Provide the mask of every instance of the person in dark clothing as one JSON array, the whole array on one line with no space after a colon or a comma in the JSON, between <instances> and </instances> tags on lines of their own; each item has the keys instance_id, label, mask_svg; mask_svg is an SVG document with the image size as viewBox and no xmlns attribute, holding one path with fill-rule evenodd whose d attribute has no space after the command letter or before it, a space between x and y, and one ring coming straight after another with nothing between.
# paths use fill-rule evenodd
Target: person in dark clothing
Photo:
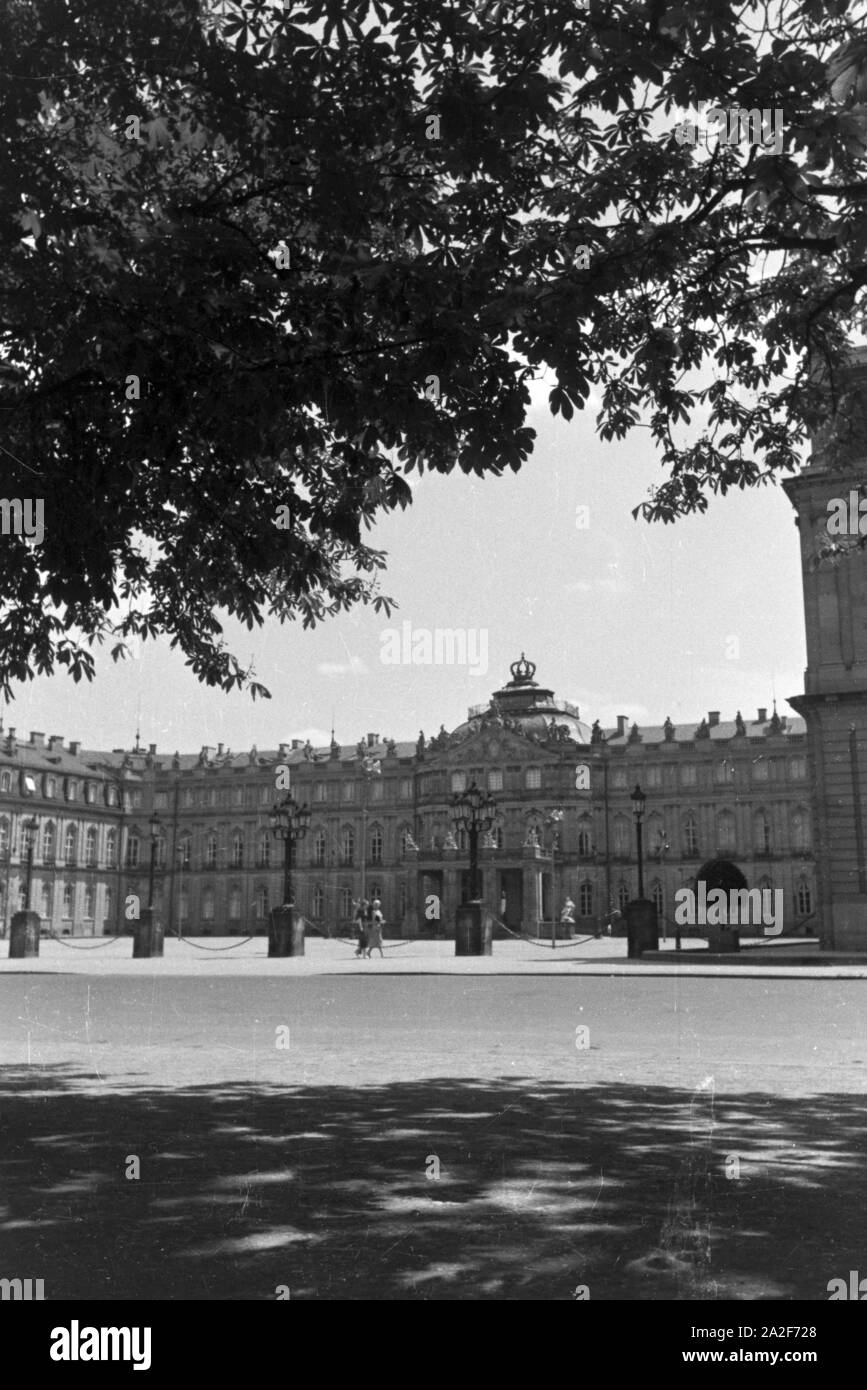
<instances>
[{"instance_id":1,"label":"person in dark clothing","mask_svg":"<svg viewBox=\"0 0 867 1390\"><path fill-rule=\"evenodd\" d=\"M357 904L355 914L355 926L358 945L355 953L356 957L363 957L367 949L368 925L370 910L370 903L365 899L360 899Z\"/></svg>"}]
</instances>

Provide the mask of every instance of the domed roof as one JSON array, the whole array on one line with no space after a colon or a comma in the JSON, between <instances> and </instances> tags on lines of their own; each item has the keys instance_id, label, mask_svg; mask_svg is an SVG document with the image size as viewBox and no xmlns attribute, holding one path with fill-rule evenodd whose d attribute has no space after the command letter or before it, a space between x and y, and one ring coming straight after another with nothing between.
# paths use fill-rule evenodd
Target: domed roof
<instances>
[{"instance_id":1,"label":"domed roof","mask_svg":"<svg viewBox=\"0 0 867 1390\"><path fill-rule=\"evenodd\" d=\"M453 731L452 738L459 738L471 732L475 722L481 719L494 723L501 720L519 728L527 736L535 735L544 740L564 729L565 733L558 736L570 738L579 744L591 744L592 729L581 720L578 708L567 701L557 699L550 689L541 688L534 680L536 666L527 660L522 651L520 660L512 663L510 667L512 678L503 688L495 692L488 705L472 707L468 712L468 720Z\"/></svg>"}]
</instances>

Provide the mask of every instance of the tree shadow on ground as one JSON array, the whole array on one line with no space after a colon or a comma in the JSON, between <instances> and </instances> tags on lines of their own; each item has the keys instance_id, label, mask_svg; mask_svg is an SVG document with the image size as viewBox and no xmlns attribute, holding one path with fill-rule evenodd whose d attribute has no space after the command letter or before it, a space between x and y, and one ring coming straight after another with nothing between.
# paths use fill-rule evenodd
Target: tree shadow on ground
<instances>
[{"instance_id":1,"label":"tree shadow on ground","mask_svg":"<svg viewBox=\"0 0 867 1390\"><path fill-rule=\"evenodd\" d=\"M295 1299L572 1299L586 1285L591 1299L827 1299L827 1281L867 1264L863 1192L867 1137L863 1099L842 1094L783 1099L756 1093L720 1097L659 1086L546 1084L513 1077L493 1081L415 1080L379 1086L282 1087L246 1084L90 1093L94 1079L69 1068L35 1067L2 1069L2 1277L44 1278L47 1299L273 1299L284 1285ZM127 1178L131 1154L140 1158L140 1178Z\"/></svg>"}]
</instances>

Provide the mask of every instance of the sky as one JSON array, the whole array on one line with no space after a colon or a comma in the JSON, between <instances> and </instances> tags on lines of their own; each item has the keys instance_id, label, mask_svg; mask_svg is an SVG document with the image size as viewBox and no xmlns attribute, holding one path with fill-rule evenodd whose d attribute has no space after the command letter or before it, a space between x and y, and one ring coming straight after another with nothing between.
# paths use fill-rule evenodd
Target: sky
<instances>
[{"instance_id":1,"label":"sky","mask_svg":"<svg viewBox=\"0 0 867 1390\"><path fill-rule=\"evenodd\" d=\"M234 751L265 750L296 737L327 743L333 718L337 741L354 744L370 731L400 741L454 727L510 678L509 666L522 652L537 665L536 681L579 706L582 719L611 726L619 713L640 724L698 720L711 709L755 719L759 705L792 714L785 697L801 693L806 662L799 545L792 506L779 486L711 499L707 513L668 525L632 519L631 510L664 478L648 430L635 430L622 442L602 443L594 433L598 397L568 422L551 416L546 402L552 381L535 382L528 424L537 430L535 452L519 473L481 479L460 474L415 476L413 505L383 518L366 538L389 556L379 587L399 604L389 619L366 606L310 629L269 621L255 632L227 623L227 642L242 663L253 660L256 679L272 692L267 702L202 686L164 639L142 644L140 657L116 664L99 648L93 684L76 684L64 674L16 685L2 718L22 739L33 730L79 740L87 749L131 748L139 726L142 743L169 754L221 743ZM473 664L394 664L408 622L416 652L424 655L424 630L464 630Z\"/></svg>"}]
</instances>

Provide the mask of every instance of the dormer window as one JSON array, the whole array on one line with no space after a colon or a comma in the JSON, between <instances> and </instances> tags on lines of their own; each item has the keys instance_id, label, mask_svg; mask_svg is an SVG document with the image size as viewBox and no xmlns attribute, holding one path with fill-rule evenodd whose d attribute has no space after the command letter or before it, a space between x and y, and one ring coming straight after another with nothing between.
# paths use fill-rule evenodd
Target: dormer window
<instances>
[{"instance_id":1,"label":"dormer window","mask_svg":"<svg viewBox=\"0 0 867 1390\"><path fill-rule=\"evenodd\" d=\"M29 774L24 774L23 779L23 789L26 795L37 795L37 786L35 777Z\"/></svg>"},{"instance_id":2,"label":"dormer window","mask_svg":"<svg viewBox=\"0 0 867 1390\"><path fill-rule=\"evenodd\" d=\"M11 791L11 774L8 770L4 770L0 775L0 792L7 793Z\"/></svg>"}]
</instances>

